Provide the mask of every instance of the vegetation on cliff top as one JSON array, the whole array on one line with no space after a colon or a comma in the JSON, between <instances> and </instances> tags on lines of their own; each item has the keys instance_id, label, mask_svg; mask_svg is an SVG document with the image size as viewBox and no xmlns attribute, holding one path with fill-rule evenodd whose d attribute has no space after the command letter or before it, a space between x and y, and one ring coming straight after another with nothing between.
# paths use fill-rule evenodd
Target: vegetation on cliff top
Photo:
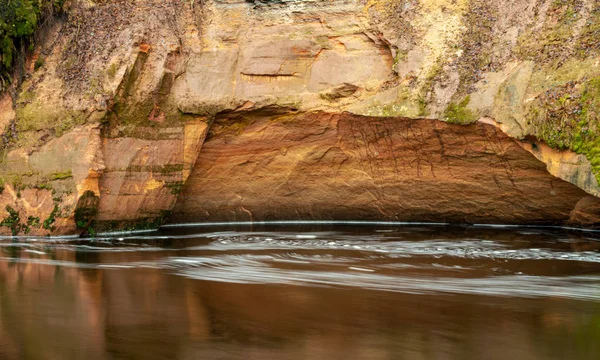
<instances>
[{"instance_id":1,"label":"vegetation on cliff top","mask_svg":"<svg viewBox=\"0 0 600 360\"><path fill-rule=\"evenodd\" d=\"M0 91L4 90L11 80L10 71L11 73L15 60L15 55L27 45L32 46L32 37L35 31L45 17L52 15L54 12L61 11L63 4L65 0L9 0L0 2Z\"/></svg>"}]
</instances>

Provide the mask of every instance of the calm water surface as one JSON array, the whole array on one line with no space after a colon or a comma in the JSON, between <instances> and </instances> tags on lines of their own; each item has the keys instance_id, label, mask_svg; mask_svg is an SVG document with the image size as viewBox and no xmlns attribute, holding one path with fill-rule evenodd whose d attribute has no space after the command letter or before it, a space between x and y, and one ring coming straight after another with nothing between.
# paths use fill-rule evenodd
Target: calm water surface
<instances>
[{"instance_id":1,"label":"calm water surface","mask_svg":"<svg viewBox=\"0 0 600 360\"><path fill-rule=\"evenodd\" d=\"M109 236L92 239L54 238L0 239L0 359L480 359L600 359L600 234L552 229L367 225L269 226L170 228L154 233Z\"/></svg>"}]
</instances>

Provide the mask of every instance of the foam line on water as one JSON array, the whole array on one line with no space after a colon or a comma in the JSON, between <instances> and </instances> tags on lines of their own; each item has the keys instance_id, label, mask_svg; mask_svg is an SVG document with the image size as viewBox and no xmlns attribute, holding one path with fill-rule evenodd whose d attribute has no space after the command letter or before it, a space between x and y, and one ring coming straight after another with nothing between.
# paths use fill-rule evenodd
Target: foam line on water
<instances>
[{"instance_id":1,"label":"foam line on water","mask_svg":"<svg viewBox=\"0 0 600 360\"><path fill-rule=\"evenodd\" d=\"M450 223L436 222L407 222L385 221L365 221L343 220L282 220L280 221L248 221L226 222L198 222L190 223L168 224L162 225L161 228L173 228L196 227L227 226L241 226L264 225L369 225L392 226L420 225L435 226L444 226L451 225Z\"/></svg>"},{"instance_id":2,"label":"foam line on water","mask_svg":"<svg viewBox=\"0 0 600 360\"><path fill-rule=\"evenodd\" d=\"M179 262L177 258L170 258L170 266L176 275L198 280L246 284L279 284L309 286L342 287L357 287L375 290L417 294L470 294L509 297L521 297L525 298L552 297L600 301L600 276L589 275L583 276L545 276L513 275L471 278L391 275L378 273L376 269L355 266L347 267L348 271L338 270L331 271L299 270L293 271L271 267L259 259L240 256L232 256L225 258L189 258L184 262Z\"/></svg>"},{"instance_id":3,"label":"foam line on water","mask_svg":"<svg viewBox=\"0 0 600 360\"><path fill-rule=\"evenodd\" d=\"M455 226L515 229L519 228L542 229L554 229L578 231L596 233L600 233L600 229L594 229L563 226L548 225L514 224L465 224L441 222L415 222L393 221L373 221L351 220L280 220L276 221L254 221L212 222L197 222L170 224L164 224L158 229L197 227L226 226L241 226L264 225L355 225L378 226Z\"/></svg>"},{"instance_id":4,"label":"foam line on water","mask_svg":"<svg viewBox=\"0 0 600 360\"><path fill-rule=\"evenodd\" d=\"M115 231L111 232L98 232L96 237L82 237L76 234L74 235L54 235L42 236L20 235L10 236L12 235L0 235L0 240L8 240L15 239L32 240L43 239L62 240L60 239L69 240L75 239L90 240L94 240L98 239L98 236L107 236L132 235L155 232L159 229L146 229L142 230Z\"/></svg>"},{"instance_id":5,"label":"foam line on water","mask_svg":"<svg viewBox=\"0 0 600 360\"><path fill-rule=\"evenodd\" d=\"M140 230L136 230L118 231L100 232L96 235L104 236L108 236L127 235L133 235L137 234L148 233L157 231L157 229L142 229Z\"/></svg>"},{"instance_id":6,"label":"foam line on water","mask_svg":"<svg viewBox=\"0 0 600 360\"><path fill-rule=\"evenodd\" d=\"M349 220L282 220L280 221L248 221L226 222L198 222L171 224L165 224L155 229L150 229L106 232L100 232L94 237L80 237L80 235L54 235L42 236L20 235L13 236L9 235L0 235L0 241L17 239L18 240L71 240L75 239L88 240L97 240L101 237L123 236L152 233L162 229L179 228L204 227L212 227L216 226L229 227L236 226L271 225L275 226L282 225L346 225L369 226L459 226L483 228L516 229L521 228L577 231L591 233L600 233L600 229L592 229L562 226L526 225L502 224L460 224L440 222L411 222L389 221L371 221Z\"/></svg>"}]
</instances>

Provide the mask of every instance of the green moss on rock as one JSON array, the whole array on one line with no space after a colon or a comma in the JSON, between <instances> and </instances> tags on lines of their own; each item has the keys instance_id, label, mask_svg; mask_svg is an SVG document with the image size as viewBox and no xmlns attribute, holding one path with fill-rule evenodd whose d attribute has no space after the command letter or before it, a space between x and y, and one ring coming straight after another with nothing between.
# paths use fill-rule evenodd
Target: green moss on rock
<instances>
[{"instance_id":1,"label":"green moss on rock","mask_svg":"<svg viewBox=\"0 0 600 360\"><path fill-rule=\"evenodd\" d=\"M50 231L54 230L54 226L53 225L56 220L57 217L60 217L61 213L58 204L55 203L54 207L52 211L49 215L44 221L43 224L43 228Z\"/></svg>"},{"instance_id":2,"label":"green moss on rock","mask_svg":"<svg viewBox=\"0 0 600 360\"><path fill-rule=\"evenodd\" d=\"M60 172L52 173L50 176L51 180L61 180L68 179L73 177L72 171L70 170L68 170L64 172Z\"/></svg>"},{"instance_id":3,"label":"green moss on rock","mask_svg":"<svg viewBox=\"0 0 600 360\"><path fill-rule=\"evenodd\" d=\"M77 126L85 123L86 119L83 112L62 109L59 107L49 105L38 99L35 99L35 94L28 92L23 92L16 107L17 123L17 132L20 134L24 132L33 131L51 130L56 137L60 137ZM23 97L33 100L25 104Z\"/></svg>"},{"instance_id":4,"label":"green moss on rock","mask_svg":"<svg viewBox=\"0 0 600 360\"><path fill-rule=\"evenodd\" d=\"M39 217L29 216L27 220L27 225L30 227L36 228L40 228L41 226L41 222Z\"/></svg>"},{"instance_id":5,"label":"green moss on rock","mask_svg":"<svg viewBox=\"0 0 600 360\"><path fill-rule=\"evenodd\" d=\"M6 210L9 215L0 222L0 226L10 227L11 231L11 235L16 236L21 231L22 225L20 222L20 215L18 211L17 211L9 205L7 205Z\"/></svg>"},{"instance_id":6,"label":"green moss on rock","mask_svg":"<svg viewBox=\"0 0 600 360\"><path fill-rule=\"evenodd\" d=\"M444 117L447 122L455 124L463 124L461 125L469 124L477 120L477 115L467 107L470 101L470 96L466 96L460 103L451 102L446 109L444 113Z\"/></svg>"},{"instance_id":7,"label":"green moss on rock","mask_svg":"<svg viewBox=\"0 0 600 360\"><path fill-rule=\"evenodd\" d=\"M553 148L571 150L579 154L584 154L591 164L593 173L600 183L600 75L592 78L569 82L561 86L557 86L547 90L538 96L528 105L527 123L534 128L534 134Z\"/></svg>"},{"instance_id":8,"label":"green moss on rock","mask_svg":"<svg viewBox=\"0 0 600 360\"><path fill-rule=\"evenodd\" d=\"M15 62L16 52L24 47L18 45L32 44L33 35L41 21L43 17L62 11L64 0L4 0L0 2L0 91L3 91L6 86L10 83L11 78L10 73Z\"/></svg>"}]
</instances>

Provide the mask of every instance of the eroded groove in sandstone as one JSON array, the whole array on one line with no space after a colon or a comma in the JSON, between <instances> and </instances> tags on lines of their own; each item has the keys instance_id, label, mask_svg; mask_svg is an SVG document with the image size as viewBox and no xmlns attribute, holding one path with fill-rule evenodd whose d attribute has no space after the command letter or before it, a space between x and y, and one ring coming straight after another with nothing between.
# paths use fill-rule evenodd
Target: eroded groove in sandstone
<instances>
[{"instance_id":1,"label":"eroded groove in sandstone","mask_svg":"<svg viewBox=\"0 0 600 360\"><path fill-rule=\"evenodd\" d=\"M378 118L318 112L312 113L268 114L258 113L221 115L216 119L190 176L174 208L172 222L205 221L242 221L303 219L431 221L435 222L537 224L566 224L591 225L599 220L594 210L599 201L578 188L549 174L545 165L494 126L478 123L465 126L453 125L434 120L397 118ZM576 207L578 215L571 219L571 214Z\"/></svg>"}]
</instances>

